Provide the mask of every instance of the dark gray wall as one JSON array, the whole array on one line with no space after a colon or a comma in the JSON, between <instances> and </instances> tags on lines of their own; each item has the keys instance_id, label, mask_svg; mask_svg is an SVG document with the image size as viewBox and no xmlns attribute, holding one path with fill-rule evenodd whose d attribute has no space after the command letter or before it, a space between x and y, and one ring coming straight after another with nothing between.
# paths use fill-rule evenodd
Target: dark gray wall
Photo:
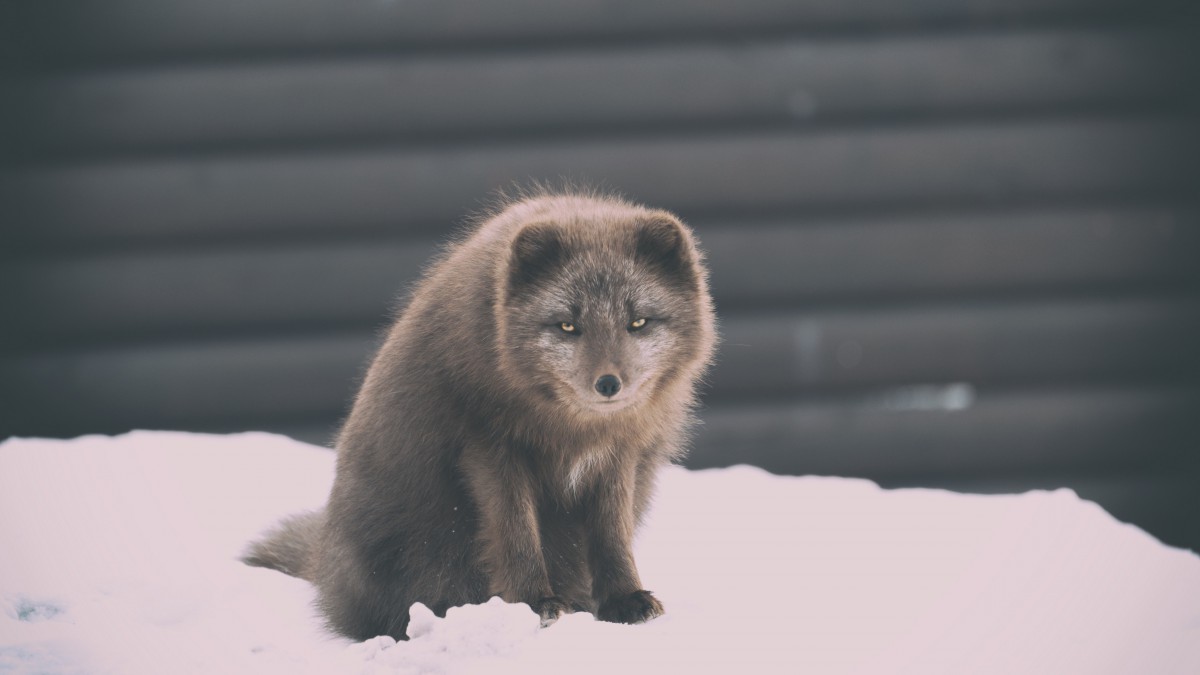
<instances>
[{"instance_id":1,"label":"dark gray wall","mask_svg":"<svg viewBox=\"0 0 1200 675\"><path fill-rule=\"evenodd\" d=\"M690 464L697 467L749 462L778 472L865 476L889 485L933 485L981 492L1069 486L1172 543L1200 549L1200 261L1194 36L1167 3L1120 0L859 0L395 2L314 0L109 0L71 4L7 3L0 9L5 65L0 210L0 434L66 436L140 428L277 430L320 443L332 436L394 299L461 219L501 186L567 177L615 188L635 199L674 210L695 226L709 252L725 337Z\"/></svg>"}]
</instances>

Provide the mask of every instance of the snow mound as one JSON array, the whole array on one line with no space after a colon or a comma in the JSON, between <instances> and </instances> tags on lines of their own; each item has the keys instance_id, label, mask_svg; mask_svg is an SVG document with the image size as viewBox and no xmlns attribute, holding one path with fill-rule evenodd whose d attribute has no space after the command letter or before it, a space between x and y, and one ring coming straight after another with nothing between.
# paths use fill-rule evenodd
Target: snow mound
<instances>
[{"instance_id":1,"label":"snow mound","mask_svg":"<svg viewBox=\"0 0 1200 675\"><path fill-rule=\"evenodd\" d=\"M885 491L864 480L778 477L749 467L694 472L669 468L635 550L642 577L667 608L667 615L639 627L602 623L585 614L569 614L544 630L529 607L499 601L451 609L443 620L416 604L405 643L382 637L355 644L326 632L312 606L313 589L303 581L236 561L247 542L282 516L322 505L332 478L332 452L261 432L222 436L136 431L120 437L85 437L73 440L12 439L0 445L0 672L59 673L584 673L740 672L755 673L1200 673L1200 556L1167 547L1067 490L987 497L928 490Z\"/></svg>"}]
</instances>

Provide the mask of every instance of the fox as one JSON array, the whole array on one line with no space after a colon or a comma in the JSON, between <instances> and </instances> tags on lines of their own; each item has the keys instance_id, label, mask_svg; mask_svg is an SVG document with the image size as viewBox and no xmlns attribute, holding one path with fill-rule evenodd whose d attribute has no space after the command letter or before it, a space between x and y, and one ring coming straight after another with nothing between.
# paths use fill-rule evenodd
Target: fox
<instances>
[{"instance_id":1,"label":"fox","mask_svg":"<svg viewBox=\"0 0 1200 675\"><path fill-rule=\"evenodd\" d=\"M493 597L529 606L547 627L565 613L586 612L603 621L636 625L664 614L664 606L640 580L632 551L633 538L651 502L658 469L683 457L695 420L698 386L711 363L717 338L716 317L703 255L693 231L672 213L599 192L542 190L505 201L477 220L470 232L445 249L414 287L368 369L337 439L334 481L324 509L291 516L248 547L241 560L308 580L316 586L318 607L330 631L359 641L383 634L404 641L412 603L421 602L442 618L450 607L484 602Z\"/></svg>"}]
</instances>

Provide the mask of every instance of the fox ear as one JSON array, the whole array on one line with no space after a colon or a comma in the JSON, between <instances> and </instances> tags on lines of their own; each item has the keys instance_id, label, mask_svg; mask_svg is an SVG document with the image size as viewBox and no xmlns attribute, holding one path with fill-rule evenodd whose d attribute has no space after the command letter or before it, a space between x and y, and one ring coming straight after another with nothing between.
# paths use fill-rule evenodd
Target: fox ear
<instances>
[{"instance_id":1,"label":"fox ear","mask_svg":"<svg viewBox=\"0 0 1200 675\"><path fill-rule=\"evenodd\" d=\"M690 278L693 270L690 249L682 223L669 213L663 212L655 212L638 223L636 233L636 255L642 261L671 274Z\"/></svg>"},{"instance_id":2,"label":"fox ear","mask_svg":"<svg viewBox=\"0 0 1200 675\"><path fill-rule=\"evenodd\" d=\"M514 240L510 262L509 277L510 285L515 286L532 283L563 263L566 257L566 250L559 229L551 223L536 223L523 227Z\"/></svg>"}]
</instances>

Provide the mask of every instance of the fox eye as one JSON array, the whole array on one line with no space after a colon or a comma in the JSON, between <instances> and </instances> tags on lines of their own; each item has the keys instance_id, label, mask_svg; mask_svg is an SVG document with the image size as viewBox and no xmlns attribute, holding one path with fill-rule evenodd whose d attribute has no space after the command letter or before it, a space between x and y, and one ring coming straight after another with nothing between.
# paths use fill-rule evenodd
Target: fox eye
<instances>
[{"instance_id":1,"label":"fox eye","mask_svg":"<svg viewBox=\"0 0 1200 675\"><path fill-rule=\"evenodd\" d=\"M633 321L629 324L629 331L636 331L642 329L647 323L647 318L640 318Z\"/></svg>"},{"instance_id":2,"label":"fox eye","mask_svg":"<svg viewBox=\"0 0 1200 675\"><path fill-rule=\"evenodd\" d=\"M573 323L567 322L561 322L559 325L560 330L561 330L565 333L569 333L573 334L577 332L577 328Z\"/></svg>"}]
</instances>

